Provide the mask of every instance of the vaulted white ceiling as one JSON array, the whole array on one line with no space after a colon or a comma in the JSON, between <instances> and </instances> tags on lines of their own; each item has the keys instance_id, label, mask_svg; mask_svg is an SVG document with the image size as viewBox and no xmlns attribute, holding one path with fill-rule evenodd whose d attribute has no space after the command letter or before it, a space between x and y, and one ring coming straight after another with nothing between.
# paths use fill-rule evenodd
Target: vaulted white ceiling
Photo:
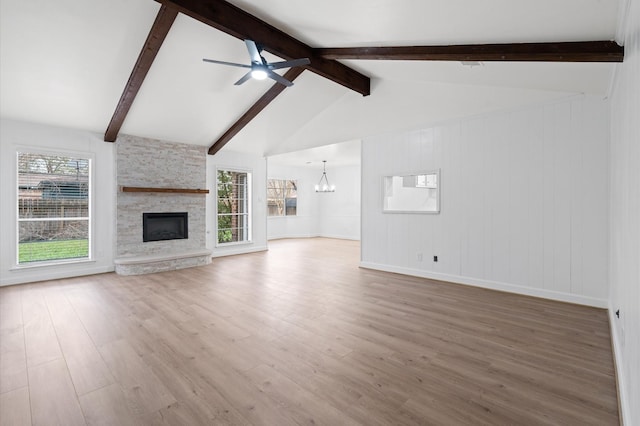
<instances>
[{"instance_id":1,"label":"vaulted white ceiling","mask_svg":"<svg viewBox=\"0 0 640 426\"><path fill-rule=\"evenodd\" d=\"M416 128L445 120L555 99L581 93L606 96L614 65L599 63L487 63L472 68L455 62L375 61L351 60L344 63L372 78L372 93L367 98L307 71L303 74L223 149L271 155L348 141L383 132ZM160 5L152 0L0 0L0 116L104 133ZM318 2L231 0L236 5L314 47L611 40L615 37L618 0L538 0L534 1L490 0L481 2L470 0L327 0ZM122 127L122 133L209 146L272 85L272 81L249 81L241 86L233 86L245 70L201 62L203 57L234 62L249 62L243 42L184 15L178 15Z\"/></svg>"}]
</instances>

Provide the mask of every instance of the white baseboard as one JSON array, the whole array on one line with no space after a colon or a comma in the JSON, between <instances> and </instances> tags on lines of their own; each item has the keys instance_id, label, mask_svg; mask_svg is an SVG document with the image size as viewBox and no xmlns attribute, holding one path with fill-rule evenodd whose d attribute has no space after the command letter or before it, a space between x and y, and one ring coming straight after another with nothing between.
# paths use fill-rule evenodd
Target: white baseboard
<instances>
[{"instance_id":1,"label":"white baseboard","mask_svg":"<svg viewBox=\"0 0 640 426\"><path fill-rule=\"evenodd\" d=\"M455 283L508 292L554 300L607 309L609 304L606 300L542 289L528 287L507 283L492 281L428 271L369 262L360 262L360 267L413 276L451 282Z\"/></svg>"},{"instance_id":2,"label":"white baseboard","mask_svg":"<svg viewBox=\"0 0 640 426\"><path fill-rule=\"evenodd\" d=\"M269 247L265 246L251 246L249 247L241 245L236 245L238 246L225 248L223 251L218 249L214 249L212 255L213 258L242 254L244 254L262 251L267 251Z\"/></svg>"},{"instance_id":3,"label":"white baseboard","mask_svg":"<svg viewBox=\"0 0 640 426\"><path fill-rule=\"evenodd\" d=\"M356 236L350 235L329 234L323 234L321 235L317 235L320 237L337 239L348 240L356 241L360 241L360 238Z\"/></svg>"},{"instance_id":4,"label":"white baseboard","mask_svg":"<svg viewBox=\"0 0 640 426\"><path fill-rule=\"evenodd\" d=\"M95 267L88 268L60 270L56 271L51 268L44 269L35 273L24 274L2 279L0 281L0 287L5 286L19 284L23 284L35 282L52 280L99 274L112 272L116 269L114 265L109 266Z\"/></svg>"},{"instance_id":5,"label":"white baseboard","mask_svg":"<svg viewBox=\"0 0 640 426\"><path fill-rule=\"evenodd\" d=\"M608 312L610 328L611 340L616 376L616 381L618 397L619 407L620 423L622 426L627 425L631 425L630 421L631 417L629 403L626 393L626 389L625 377L623 369L622 350L616 329L614 325L618 318L616 318L614 308L609 306Z\"/></svg>"},{"instance_id":6,"label":"white baseboard","mask_svg":"<svg viewBox=\"0 0 640 426\"><path fill-rule=\"evenodd\" d=\"M319 234L294 234L278 236L272 236L268 237L269 241L273 240L284 239L309 238L327 238L347 240L360 241L360 238L352 236L348 236L335 234L323 234L317 233Z\"/></svg>"},{"instance_id":7,"label":"white baseboard","mask_svg":"<svg viewBox=\"0 0 640 426\"><path fill-rule=\"evenodd\" d=\"M267 236L269 241L273 240L284 239L289 239L308 238L312 238L320 236L316 234L288 234L286 235L281 235Z\"/></svg>"}]
</instances>

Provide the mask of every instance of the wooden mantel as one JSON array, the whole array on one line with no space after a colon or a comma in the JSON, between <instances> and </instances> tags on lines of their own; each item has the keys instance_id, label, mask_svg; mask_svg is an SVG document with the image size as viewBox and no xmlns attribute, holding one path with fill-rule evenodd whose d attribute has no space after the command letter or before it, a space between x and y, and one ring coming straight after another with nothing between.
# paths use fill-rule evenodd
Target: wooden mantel
<instances>
[{"instance_id":1,"label":"wooden mantel","mask_svg":"<svg viewBox=\"0 0 640 426\"><path fill-rule=\"evenodd\" d=\"M200 194L208 194L210 190L206 189L201 189L179 188L163 188L145 187L141 187L121 186L121 192L149 192L172 193L177 193Z\"/></svg>"}]
</instances>

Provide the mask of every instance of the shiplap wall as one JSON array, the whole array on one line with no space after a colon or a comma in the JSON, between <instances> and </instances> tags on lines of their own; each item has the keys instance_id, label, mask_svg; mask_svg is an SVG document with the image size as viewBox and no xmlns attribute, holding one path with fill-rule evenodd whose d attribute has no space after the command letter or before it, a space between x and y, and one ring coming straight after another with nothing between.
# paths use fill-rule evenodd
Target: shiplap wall
<instances>
[{"instance_id":1,"label":"shiplap wall","mask_svg":"<svg viewBox=\"0 0 640 426\"><path fill-rule=\"evenodd\" d=\"M624 32L625 61L617 67L611 100L611 235L610 315L619 387L619 393L625 425L640 425L640 151L640 1L621 1L621 15L627 17ZM613 314L619 309L621 314L619 318Z\"/></svg>"},{"instance_id":2,"label":"shiplap wall","mask_svg":"<svg viewBox=\"0 0 640 426\"><path fill-rule=\"evenodd\" d=\"M608 293L608 106L604 100L580 96L555 103L476 117L408 133L377 136L364 140L362 148L362 266L604 307ZM382 176L426 171L441 168L441 214L382 214Z\"/></svg>"}]
</instances>

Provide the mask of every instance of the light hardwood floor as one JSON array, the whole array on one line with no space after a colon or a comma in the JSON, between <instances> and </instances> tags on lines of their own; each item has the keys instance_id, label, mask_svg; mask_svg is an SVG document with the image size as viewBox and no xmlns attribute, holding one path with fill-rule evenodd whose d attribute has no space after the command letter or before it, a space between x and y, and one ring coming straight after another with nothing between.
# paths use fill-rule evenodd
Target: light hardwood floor
<instances>
[{"instance_id":1,"label":"light hardwood floor","mask_svg":"<svg viewBox=\"0 0 640 426\"><path fill-rule=\"evenodd\" d=\"M359 243L327 239L273 241L268 252L216 259L208 266L165 273L128 277L108 274L0 288L0 421L1 425L154 424L161 425L236 424L240 425L351 424L376 425L505 425L618 425L616 389L607 316L603 310L358 268Z\"/></svg>"}]
</instances>

